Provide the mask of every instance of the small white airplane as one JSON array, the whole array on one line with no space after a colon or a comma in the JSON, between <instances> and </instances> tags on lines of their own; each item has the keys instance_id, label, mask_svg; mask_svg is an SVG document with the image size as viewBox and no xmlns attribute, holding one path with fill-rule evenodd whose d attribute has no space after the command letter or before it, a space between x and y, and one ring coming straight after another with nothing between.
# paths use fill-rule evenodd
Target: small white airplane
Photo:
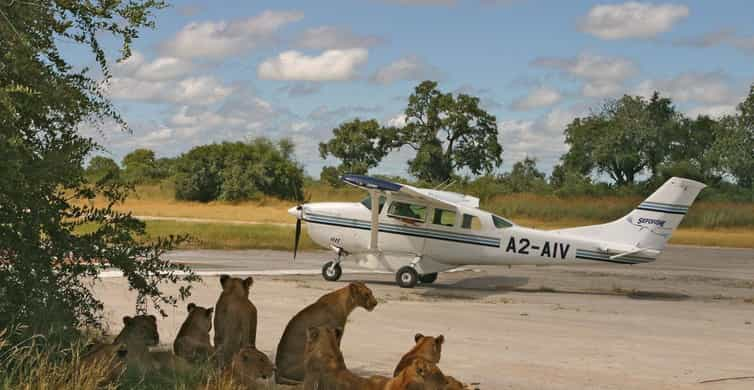
<instances>
[{"instance_id":1,"label":"small white airplane","mask_svg":"<svg viewBox=\"0 0 754 390\"><path fill-rule=\"evenodd\" d=\"M605 262L621 264L640 264L654 261L661 253L672 233L678 226L694 200L705 185L689 179L672 177L629 214L615 221L604 224L546 231L519 226L504 218L479 209L479 198L452 192L419 188L362 175L344 175L342 181L369 191L369 196L359 203L331 202L302 204L287 211L297 218L294 252L295 259L303 220L307 223L309 236L317 245L334 250L337 258L323 265L322 274L326 280L337 281L342 273L340 262L345 258L353 259L362 267L395 272L397 285L410 289L420 283L433 283L440 272L468 265L505 265L582 264L592 262Z\"/></svg>"}]
</instances>

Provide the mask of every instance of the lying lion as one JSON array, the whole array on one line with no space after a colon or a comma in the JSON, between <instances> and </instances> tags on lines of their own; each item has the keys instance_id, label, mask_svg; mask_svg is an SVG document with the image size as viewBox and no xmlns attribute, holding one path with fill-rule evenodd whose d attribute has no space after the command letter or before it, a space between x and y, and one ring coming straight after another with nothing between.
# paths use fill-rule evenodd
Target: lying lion
<instances>
[{"instance_id":1,"label":"lying lion","mask_svg":"<svg viewBox=\"0 0 754 390\"><path fill-rule=\"evenodd\" d=\"M275 364L277 369L276 376L277 383L295 384L304 380L305 369L304 364L304 353L306 346L308 328L323 326L334 328L344 329L348 316L357 307L362 307L369 311L373 310L377 304L372 292L364 283L354 282L345 287L324 295L315 302L302 310L292 318L286 327L277 348Z\"/></svg>"},{"instance_id":2,"label":"lying lion","mask_svg":"<svg viewBox=\"0 0 754 390\"><path fill-rule=\"evenodd\" d=\"M223 375L227 378L232 379L232 383L246 389L255 389L260 381L264 381L272 379L274 368L269 358L263 353L252 346L246 346L237 352L233 357L232 361L224 370Z\"/></svg>"},{"instance_id":3,"label":"lying lion","mask_svg":"<svg viewBox=\"0 0 754 390\"><path fill-rule=\"evenodd\" d=\"M414 390L446 390L457 389L448 380L434 363L420 358L411 361L411 363L407 366L395 377L391 379L383 388L385 390L403 390L407 389Z\"/></svg>"},{"instance_id":4,"label":"lying lion","mask_svg":"<svg viewBox=\"0 0 754 390\"><path fill-rule=\"evenodd\" d=\"M408 352L404 355L394 370L394 376L397 376L406 367L410 365L412 361L420 358L435 364L439 363L441 357L442 347L444 340L444 336L440 335L436 337L422 335L421 333L417 333L414 338L415 342L415 346Z\"/></svg>"},{"instance_id":5,"label":"lying lion","mask_svg":"<svg viewBox=\"0 0 754 390\"><path fill-rule=\"evenodd\" d=\"M156 321L156 317L152 315L139 315L134 317L125 316L123 319L124 327L115 339L114 344L122 343L126 345L128 352L127 357L127 361L129 368L133 368L143 372L162 370L168 370L182 372L190 372L192 369L189 363L181 357L176 356L168 351L149 351L149 347L159 345L159 336Z\"/></svg>"}]
</instances>

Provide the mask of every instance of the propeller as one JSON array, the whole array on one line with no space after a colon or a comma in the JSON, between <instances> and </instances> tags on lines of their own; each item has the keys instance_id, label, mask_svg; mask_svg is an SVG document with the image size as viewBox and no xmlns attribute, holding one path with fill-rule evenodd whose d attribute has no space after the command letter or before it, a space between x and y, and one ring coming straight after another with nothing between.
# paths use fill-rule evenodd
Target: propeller
<instances>
[{"instance_id":1,"label":"propeller","mask_svg":"<svg viewBox=\"0 0 754 390\"><path fill-rule=\"evenodd\" d=\"M296 208L296 215L297 221L296 219L295 238L294 243L293 260L295 261L297 253L297 249L299 244L301 232L301 224L303 208L300 204Z\"/></svg>"}]
</instances>

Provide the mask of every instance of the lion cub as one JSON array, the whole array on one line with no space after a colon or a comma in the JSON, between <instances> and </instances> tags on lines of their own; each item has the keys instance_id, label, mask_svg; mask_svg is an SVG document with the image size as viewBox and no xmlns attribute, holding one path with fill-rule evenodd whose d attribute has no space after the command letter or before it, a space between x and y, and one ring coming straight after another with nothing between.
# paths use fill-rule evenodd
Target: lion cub
<instances>
[{"instance_id":1,"label":"lion cub","mask_svg":"<svg viewBox=\"0 0 754 390\"><path fill-rule=\"evenodd\" d=\"M305 355L305 373L303 389L308 390L326 389L331 390L382 390L390 379L379 376L373 376L369 378L362 378L349 371L346 366L339 346L343 334L342 329L323 326L308 328L307 333L307 341Z\"/></svg>"},{"instance_id":2,"label":"lion cub","mask_svg":"<svg viewBox=\"0 0 754 390\"><path fill-rule=\"evenodd\" d=\"M397 376L405 368L410 365L412 361L420 358L435 364L439 363L441 357L442 345L444 342L444 336L440 335L436 337L422 335L421 333L417 333L414 338L415 342L415 346L403 356L394 371L394 376Z\"/></svg>"},{"instance_id":3,"label":"lion cub","mask_svg":"<svg viewBox=\"0 0 754 390\"><path fill-rule=\"evenodd\" d=\"M253 278L249 277L243 280L225 275L220 275L220 282L223 290L215 306L214 326L215 330L214 341L219 365L223 366L231 360L234 354L244 346L251 345L256 345L257 309L249 298L249 290L253 282Z\"/></svg>"},{"instance_id":4,"label":"lion cub","mask_svg":"<svg viewBox=\"0 0 754 390\"><path fill-rule=\"evenodd\" d=\"M181 327L173 345L173 350L176 355L193 362L206 361L213 352L209 334L212 327L212 318L213 308L204 308L190 302L187 307L188 315Z\"/></svg>"}]
</instances>

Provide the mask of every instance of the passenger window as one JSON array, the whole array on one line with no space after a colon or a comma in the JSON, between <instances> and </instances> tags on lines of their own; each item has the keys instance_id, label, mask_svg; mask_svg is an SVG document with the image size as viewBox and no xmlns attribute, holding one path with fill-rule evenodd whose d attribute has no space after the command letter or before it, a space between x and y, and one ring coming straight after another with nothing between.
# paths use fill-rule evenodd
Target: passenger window
<instances>
[{"instance_id":1,"label":"passenger window","mask_svg":"<svg viewBox=\"0 0 754 390\"><path fill-rule=\"evenodd\" d=\"M367 196L366 198L361 201L361 204L365 206L367 209L371 210L371 196ZM379 212L381 212L383 208L386 201L386 200L385 196L379 196Z\"/></svg>"},{"instance_id":2,"label":"passenger window","mask_svg":"<svg viewBox=\"0 0 754 390\"><path fill-rule=\"evenodd\" d=\"M449 227L453 227L455 225L456 215L455 211L440 209L435 209L432 223L436 225L440 225Z\"/></svg>"},{"instance_id":3,"label":"passenger window","mask_svg":"<svg viewBox=\"0 0 754 390\"><path fill-rule=\"evenodd\" d=\"M392 202L388 211L389 216L398 218L403 219L407 219L424 222L426 213L426 206L424 206L413 204L396 201Z\"/></svg>"},{"instance_id":4,"label":"passenger window","mask_svg":"<svg viewBox=\"0 0 754 390\"><path fill-rule=\"evenodd\" d=\"M466 214L464 214L463 217L462 224L462 228L474 230L481 230L481 223L478 217L472 215Z\"/></svg>"},{"instance_id":5,"label":"passenger window","mask_svg":"<svg viewBox=\"0 0 754 390\"><path fill-rule=\"evenodd\" d=\"M495 227L498 228L507 228L512 226L512 223L511 223L504 219L495 215L492 215L493 222Z\"/></svg>"}]
</instances>

